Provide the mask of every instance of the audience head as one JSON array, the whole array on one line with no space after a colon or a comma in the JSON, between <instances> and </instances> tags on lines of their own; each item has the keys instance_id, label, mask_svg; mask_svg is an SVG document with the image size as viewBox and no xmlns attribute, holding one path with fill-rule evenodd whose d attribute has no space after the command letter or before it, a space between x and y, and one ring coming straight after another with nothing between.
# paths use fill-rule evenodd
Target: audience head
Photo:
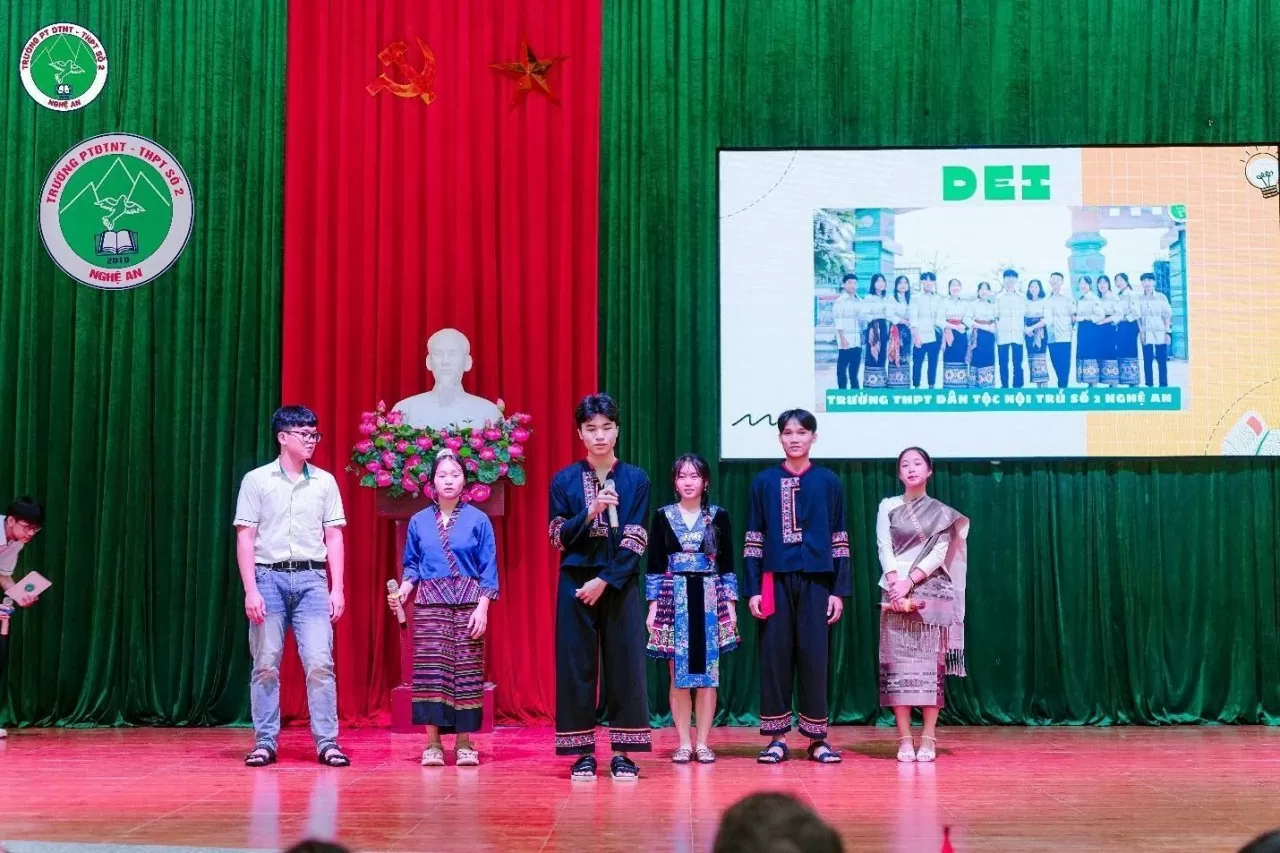
<instances>
[{"instance_id":1,"label":"audience head","mask_svg":"<svg viewBox=\"0 0 1280 853\"><path fill-rule=\"evenodd\" d=\"M779 793L757 793L746 797L729 808L723 816L712 848L713 853L843 853L843 844L838 834L812 811L790 795Z\"/></svg>"}]
</instances>

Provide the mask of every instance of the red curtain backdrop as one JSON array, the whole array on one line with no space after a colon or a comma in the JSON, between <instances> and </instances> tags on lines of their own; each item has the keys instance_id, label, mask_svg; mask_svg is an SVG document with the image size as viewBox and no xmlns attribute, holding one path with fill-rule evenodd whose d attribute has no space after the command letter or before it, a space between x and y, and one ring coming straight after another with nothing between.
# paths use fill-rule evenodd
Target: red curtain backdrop
<instances>
[{"instance_id":1,"label":"red curtain backdrop","mask_svg":"<svg viewBox=\"0 0 1280 853\"><path fill-rule=\"evenodd\" d=\"M346 723L387 719L390 689L398 682L398 631L385 603L385 585L396 561L392 523L375 518L373 493L345 472L361 411L426 390L432 382L423 365L426 338L439 327L456 327L470 338L475 366L464 382L469 391L533 415L535 433L528 449L529 486L507 489L507 516L497 521L502 595L490 614L488 676L496 682L499 723L546 720L554 710L552 642L556 564L546 538L547 484L552 473L580 451L570 415L578 398L596 389L598 164L601 4L556 0L468 0L464 2L296 0L290 4L285 188L283 401L313 407L325 434L314 461L338 477L347 508L346 614L335 638L340 714ZM406 58L415 70L424 66L417 38L435 54L434 103L366 90L383 71L394 81L407 82L404 73L379 63L378 53L393 42L407 42ZM536 93L513 108L514 81L489 68L490 63L515 62L523 38L541 56L568 54L548 75L559 105ZM305 717L305 696L295 654L289 651L283 708L288 717Z\"/></svg>"}]
</instances>

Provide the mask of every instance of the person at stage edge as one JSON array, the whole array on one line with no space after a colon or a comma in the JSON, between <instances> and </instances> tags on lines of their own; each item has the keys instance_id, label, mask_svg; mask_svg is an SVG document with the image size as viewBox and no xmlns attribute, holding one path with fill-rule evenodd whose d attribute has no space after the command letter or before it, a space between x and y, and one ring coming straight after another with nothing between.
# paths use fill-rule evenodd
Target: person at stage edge
<instances>
[{"instance_id":1,"label":"person at stage edge","mask_svg":"<svg viewBox=\"0 0 1280 853\"><path fill-rule=\"evenodd\" d=\"M876 520L877 550L882 571L879 585L882 590L879 660L879 689L881 706L893 708L899 737L899 762L934 762L936 755L936 722L944 702L945 675L965 676L964 625L969 520L954 509L927 495L927 483L934 470L928 452L912 446L898 454L898 476L904 488L904 494L881 501ZM911 729L912 707L922 708L924 728L917 751Z\"/></svg>"},{"instance_id":2,"label":"person at stage edge","mask_svg":"<svg viewBox=\"0 0 1280 853\"><path fill-rule=\"evenodd\" d=\"M771 740L757 758L760 763L775 764L790 758L785 736L791 730L793 682L799 675L799 732L810 740L808 758L821 763L838 763L842 758L826 741L828 730L827 694L829 629L841 617L844 597L851 595L850 552L841 482L831 470L812 464L809 455L817 436L817 419L808 411L796 409L783 412L778 419L779 438L786 457L783 463L760 473L752 483L744 547L744 584L751 614L761 621L759 643L761 662L761 734Z\"/></svg>"},{"instance_id":3,"label":"person at stage edge","mask_svg":"<svg viewBox=\"0 0 1280 853\"><path fill-rule=\"evenodd\" d=\"M674 462L671 477L678 502L663 506L654 513L649 530L646 598L650 601L647 622L650 633L648 656L669 661L671 712L680 743L672 757L674 763L687 764L694 759L705 765L717 760L707 741L715 715L721 656L739 645L736 608L738 597L731 524L727 511L709 502L710 474L708 462L697 454L684 454ZM697 746L691 745L691 719L696 700Z\"/></svg>"},{"instance_id":4,"label":"person at stage edge","mask_svg":"<svg viewBox=\"0 0 1280 853\"><path fill-rule=\"evenodd\" d=\"M241 482L234 522L237 532L237 561L245 592L245 612L250 622L249 641L253 663L250 694L256 745L245 757L246 766L262 767L276 762L280 719L280 668L286 631L292 627L305 675L311 728L320 764L341 768L351 762L338 746L337 700L333 656L333 626L345 611L343 529L346 522L338 486L332 475L308 463L321 436L316 415L304 406L284 406L272 416L272 429L281 450L277 459L246 474Z\"/></svg>"},{"instance_id":5,"label":"person at stage edge","mask_svg":"<svg viewBox=\"0 0 1280 853\"><path fill-rule=\"evenodd\" d=\"M616 459L619 410L611 396L595 393L583 399L574 413L579 435L587 451L586 458L557 472L550 485L550 541L561 552L556 607L556 754L580 756L571 767L572 780L595 779L597 764L594 755L599 659L603 660L605 709L613 755L609 769L614 780L636 780L640 771L626 753L651 751L645 669L646 630L638 567L647 547L646 521L651 484L643 470Z\"/></svg>"},{"instance_id":6,"label":"person at stage edge","mask_svg":"<svg viewBox=\"0 0 1280 853\"><path fill-rule=\"evenodd\" d=\"M16 589L13 576L17 566L19 552L39 533L44 524L44 510L42 504L29 496L20 496L9 504L4 515L0 517L0 530L3 534L3 540L0 544L0 586L5 596L18 606L27 607L35 603L39 595ZM0 676L7 669L8 652L8 633L0 634ZM12 609L7 604L1 608L0 619L8 619ZM6 738L8 733L0 727L0 739Z\"/></svg>"},{"instance_id":7,"label":"person at stage edge","mask_svg":"<svg viewBox=\"0 0 1280 853\"><path fill-rule=\"evenodd\" d=\"M409 522L403 558L403 576L398 592L387 596L392 610L406 602L415 589L413 652L413 723L427 726L428 744L421 757L422 766L445 766L441 734L456 733L455 762L459 767L479 765L479 755L469 736L483 726L484 642L490 604L499 597L495 537L491 522L483 511L460 501L467 480L461 463L451 449L438 452L432 476L436 503L414 515Z\"/></svg>"}]
</instances>

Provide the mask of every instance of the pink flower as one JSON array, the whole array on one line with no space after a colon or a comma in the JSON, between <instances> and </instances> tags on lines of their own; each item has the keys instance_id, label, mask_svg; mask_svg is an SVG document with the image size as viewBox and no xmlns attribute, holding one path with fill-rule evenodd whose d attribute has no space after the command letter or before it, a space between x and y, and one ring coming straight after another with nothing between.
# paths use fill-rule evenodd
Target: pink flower
<instances>
[{"instance_id":1,"label":"pink flower","mask_svg":"<svg viewBox=\"0 0 1280 853\"><path fill-rule=\"evenodd\" d=\"M401 484L402 488L409 492L414 493L419 492L419 484L410 476L406 475L402 480Z\"/></svg>"},{"instance_id":2,"label":"pink flower","mask_svg":"<svg viewBox=\"0 0 1280 853\"><path fill-rule=\"evenodd\" d=\"M448 439L451 435L448 429L442 429L439 433L439 438L443 440Z\"/></svg>"},{"instance_id":3,"label":"pink flower","mask_svg":"<svg viewBox=\"0 0 1280 853\"><path fill-rule=\"evenodd\" d=\"M512 432L512 437L515 442L522 444L528 441L530 434L528 430L523 428L517 428Z\"/></svg>"},{"instance_id":4,"label":"pink flower","mask_svg":"<svg viewBox=\"0 0 1280 853\"><path fill-rule=\"evenodd\" d=\"M524 450L522 446L518 444L513 444L509 446L508 451L510 458L515 459L523 458Z\"/></svg>"},{"instance_id":5,"label":"pink flower","mask_svg":"<svg viewBox=\"0 0 1280 853\"><path fill-rule=\"evenodd\" d=\"M512 417L519 425L528 426L532 421L532 416L526 413L517 413Z\"/></svg>"},{"instance_id":6,"label":"pink flower","mask_svg":"<svg viewBox=\"0 0 1280 853\"><path fill-rule=\"evenodd\" d=\"M467 458L464 462L467 471L474 472L478 470L479 464L474 458Z\"/></svg>"},{"instance_id":7,"label":"pink flower","mask_svg":"<svg viewBox=\"0 0 1280 853\"><path fill-rule=\"evenodd\" d=\"M499 397L496 401L496 406L501 414L503 411L504 413L506 405L504 400Z\"/></svg>"},{"instance_id":8,"label":"pink flower","mask_svg":"<svg viewBox=\"0 0 1280 853\"><path fill-rule=\"evenodd\" d=\"M502 437L502 431L496 428L491 427L486 429L485 428L483 435L486 440L491 441L499 441Z\"/></svg>"},{"instance_id":9,"label":"pink flower","mask_svg":"<svg viewBox=\"0 0 1280 853\"><path fill-rule=\"evenodd\" d=\"M375 478L377 486L382 488L389 487L393 481L392 475L384 471L385 472L378 473Z\"/></svg>"},{"instance_id":10,"label":"pink flower","mask_svg":"<svg viewBox=\"0 0 1280 853\"><path fill-rule=\"evenodd\" d=\"M359 425L358 430L362 435L371 435L376 432L376 425L371 421L364 421Z\"/></svg>"},{"instance_id":11,"label":"pink flower","mask_svg":"<svg viewBox=\"0 0 1280 853\"><path fill-rule=\"evenodd\" d=\"M506 476L509 470L509 466L505 463L500 463L498 469L500 476Z\"/></svg>"},{"instance_id":12,"label":"pink flower","mask_svg":"<svg viewBox=\"0 0 1280 853\"><path fill-rule=\"evenodd\" d=\"M426 436L421 436L416 439L415 443L417 447L423 450L428 450L433 447L433 443L430 437Z\"/></svg>"},{"instance_id":13,"label":"pink flower","mask_svg":"<svg viewBox=\"0 0 1280 853\"><path fill-rule=\"evenodd\" d=\"M366 422L371 423L375 420L376 416L376 412L362 412L361 417L361 422L364 423Z\"/></svg>"},{"instance_id":14,"label":"pink flower","mask_svg":"<svg viewBox=\"0 0 1280 853\"><path fill-rule=\"evenodd\" d=\"M460 437L450 437L443 442L450 449L456 451L460 449L463 445L463 441Z\"/></svg>"},{"instance_id":15,"label":"pink flower","mask_svg":"<svg viewBox=\"0 0 1280 853\"><path fill-rule=\"evenodd\" d=\"M484 447L485 442L483 437L479 436L474 436L469 439L468 443L473 449L478 450Z\"/></svg>"},{"instance_id":16,"label":"pink flower","mask_svg":"<svg viewBox=\"0 0 1280 853\"><path fill-rule=\"evenodd\" d=\"M401 440L395 443L395 451L402 454L408 452L409 448L408 442L404 440Z\"/></svg>"},{"instance_id":17,"label":"pink flower","mask_svg":"<svg viewBox=\"0 0 1280 853\"><path fill-rule=\"evenodd\" d=\"M376 461L371 461L365 465L366 470L376 475L382 471L381 465Z\"/></svg>"},{"instance_id":18,"label":"pink flower","mask_svg":"<svg viewBox=\"0 0 1280 853\"><path fill-rule=\"evenodd\" d=\"M413 468L421 465L422 461L421 457L415 454L407 458L405 462L405 467L409 468Z\"/></svg>"},{"instance_id":19,"label":"pink flower","mask_svg":"<svg viewBox=\"0 0 1280 853\"><path fill-rule=\"evenodd\" d=\"M357 452L361 454L370 453L374 448L374 443L370 440L366 439L357 443L356 448Z\"/></svg>"},{"instance_id":20,"label":"pink flower","mask_svg":"<svg viewBox=\"0 0 1280 853\"><path fill-rule=\"evenodd\" d=\"M484 484L476 483L470 489L470 496L473 501L482 502L488 499L491 493L490 487Z\"/></svg>"},{"instance_id":21,"label":"pink flower","mask_svg":"<svg viewBox=\"0 0 1280 853\"><path fill-rule=\"evenodd\" d=\"M386 408L386 404L385 400L379 400L376 408L379 413L385 412Z\"/></svg>"},{"instance_id":22,"label":"pink flower","mask_svg":"<svg viewBox=\"0 0 1280 853\"><path fill-rule=\"evenodd\" d=\"M419 474L418 478L419 482L426 484L429 480L429 477L427 473L423 472L423 473Z\"/></svg>"},{"instance_id":23,"label":"pink flower","mask_svg":"<svg viewBox=\"0 0 1280 853\"><path fill-rule=\"evenodd\" d=\"M386 416L387 423L394 425L399 425L403 423L403 413L397 411L393 411Z\"/></svg>"},{"instance_id":24,"label":"pink flower","mask_svg":"<svg viewBox=\"0 0 1280 853\"><path fill-rule=\"evenodd\" d=\"M430 500L435 501L437 496L434 487L429 484L423 486L423 494Z\"/></svg>"},{"instance_id":25,"label":"pink flower","mask_svg":"<svg viewBox=\"0 0 1280 853\"><path fill-rule=\"evenodd\" d=\"M386 468L394 468L396 464L396 458L394 454L389 451L384 451L380 456L381 461Z\"/></svg>"},{"instance_id":26,"label":"pink flower","mask_svg":"<svg viewBox=\"0 0 1280 853\"><path fill-rule=\"evenodd\" d=\"M482 460L487 461L492 461L496 459L496 452L491 448L486 447L481 449L479 455Z\"/></svg>"}]
</instances>

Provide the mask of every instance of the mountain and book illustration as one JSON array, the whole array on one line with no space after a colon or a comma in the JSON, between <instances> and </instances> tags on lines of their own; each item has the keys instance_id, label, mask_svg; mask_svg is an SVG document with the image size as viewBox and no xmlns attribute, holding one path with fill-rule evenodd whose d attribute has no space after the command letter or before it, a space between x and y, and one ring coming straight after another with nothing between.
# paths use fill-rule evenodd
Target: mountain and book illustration
<instances>
[{"instance_id":1,"label":"mountain and book illustration","mask_svg":"<svg viewBox=\"0 0 1280 853\"><path fill-rule=\"evenodd\" d=\"M154 170L135 158L116 155L97 180L85 180L84 186L69 193L59 212L63 231L76 253L89 262L96 263L101 256L125 256L139 254L146 239L150 239L152 248L162 240L172 219L172 202Z\"/></svg>"},{"instance_id":2,"label":"mountain and book illustration","mask_svg":"<svg viewBox=\"0 0 1280 853\"><path fill-rule=\"evenodd\" d=\"M80 39L60 34L49 39L37 49L32 58L33 69L38 69L42 76L51 75L55 85L54 89L58 96L69 98L83 93L94 78L86 72L93 69L94 61L92 54Z\"/></svg>"}]
</instances>

